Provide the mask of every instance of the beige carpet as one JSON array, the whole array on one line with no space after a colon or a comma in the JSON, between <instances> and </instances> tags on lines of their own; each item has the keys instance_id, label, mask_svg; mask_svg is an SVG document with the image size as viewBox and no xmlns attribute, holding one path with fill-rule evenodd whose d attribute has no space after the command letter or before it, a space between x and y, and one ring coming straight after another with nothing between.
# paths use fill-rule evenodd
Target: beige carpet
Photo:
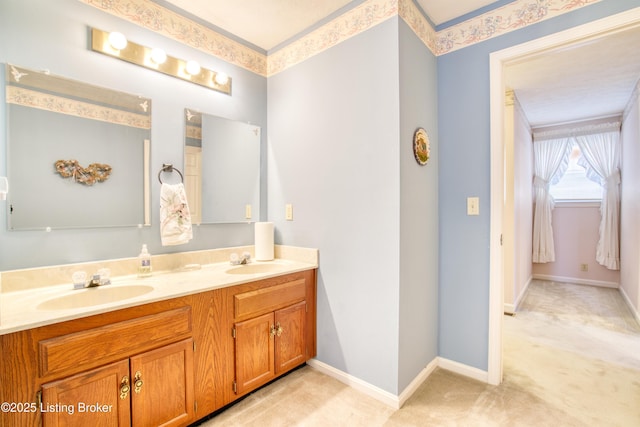
<instances>
[{"instance_id":1,"label":"beige carpet","mask_svg":"<svg viewBox=\"0 0 640 427\"><path fill-rule=\"evenodd\" d=\"M640 328L617 290L551 282L533 281L515 317L504 316L504 382L499 386L492 386L440 369L436 370L401 409L397 411L309 367L305 367L256 392L230 408L205 422L201 426L524 426L604 426L640 427Z\"/></svg>"}]
</instances>

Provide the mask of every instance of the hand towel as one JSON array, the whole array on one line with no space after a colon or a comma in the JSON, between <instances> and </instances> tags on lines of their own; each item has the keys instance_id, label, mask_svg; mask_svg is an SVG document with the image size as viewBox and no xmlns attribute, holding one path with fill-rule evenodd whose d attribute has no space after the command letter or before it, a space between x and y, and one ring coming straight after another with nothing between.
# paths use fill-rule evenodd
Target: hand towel
<instances>
[{"instance_id":1,"label":"hand towel","mask_svg":"<svg viewBox=\"0 0 640 427\"><path fill-rule=\"evenodd\" d=\"M163 183L161 186L160 197L160 222L161 240L163 246L184 244L192 239L192 229L191 218L184 186L182 183L176 184L167 184Z\"/></svg>"}]
</instances>

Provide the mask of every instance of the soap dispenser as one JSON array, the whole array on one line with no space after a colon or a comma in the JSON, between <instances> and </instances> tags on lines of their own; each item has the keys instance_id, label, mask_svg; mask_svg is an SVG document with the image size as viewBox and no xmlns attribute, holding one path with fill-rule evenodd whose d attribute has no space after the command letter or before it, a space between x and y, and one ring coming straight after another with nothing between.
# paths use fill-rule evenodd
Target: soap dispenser
<instances>
[{"instance_id":1,"label":"soap dispenser","mask_svg":"<svg viewBox=\"0 0 640 427\"><path fill-rule=\"evenodd\" d=\"M147 277L151 276L152 269L151 264L151 256L148 251L146 244L143 244L141 251L138 257L138 277Z\"/></svg>"}]
</instances>

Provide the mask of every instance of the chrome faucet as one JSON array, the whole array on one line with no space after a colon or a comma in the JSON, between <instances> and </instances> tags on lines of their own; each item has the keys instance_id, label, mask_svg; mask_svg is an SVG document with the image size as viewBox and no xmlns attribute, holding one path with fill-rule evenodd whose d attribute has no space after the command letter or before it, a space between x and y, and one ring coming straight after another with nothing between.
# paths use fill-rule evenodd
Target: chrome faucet
<instances>
[{"instance_id":1,"label":"chrome faucet","mask_svg":"<svg viewBox=\"0 0 640 427\"><path fill-rule=\"evenodd\" d=\"M89 288L100 286L102 284L100 279L100 275L98 274L94 274L96 275L93 275L91 280L87 283L86 287Z\"/></svg>"},{"instance_id":2,"label":"chrome faucet","mask_svg":"<svg viewBox=\"0 0 640 427\"><path fill-rule=\"evenodd\" d=\"M248 252L243 252L240 258L237 254L233 253L232 253L230 257L230 261L231 265L245 265L251 262L251 254Z\"/></svg>"},{"instance_id":3,"label":"chrome faucet","mask_svg":"<svg viewBox=\"0 0 640 427\"><path fill-rule=\"evenodd\" d=\"M82 271L78 271L72 274L72 278L74 289L80 289L97 287L102 285L106 285L111 283L110 278L110 270L107 268L101 268L96 274L92 275L91 279L86 283L86 273Z\"/></svg>"}]
</instances>

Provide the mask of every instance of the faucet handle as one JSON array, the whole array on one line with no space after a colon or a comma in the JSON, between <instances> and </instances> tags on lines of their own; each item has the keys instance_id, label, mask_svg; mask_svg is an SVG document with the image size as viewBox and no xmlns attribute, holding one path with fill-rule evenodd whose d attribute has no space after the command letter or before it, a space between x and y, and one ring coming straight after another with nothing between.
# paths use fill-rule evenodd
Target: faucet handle
<instances>
[{"instance_id":1,"label":"faucet handle","mask_svg":"<svg viewBox=\"0 0 640 427\"><path fill-rule=\"evenodd\" d=\"M78 289L83 288L85 287L87 275L85 271L75 271L72 275L72 280L74 288L74 289Z\"/></svg>"},{"instance_id":2,"label":"faucet handle","mask_svg":"<svg viewBox=\"0 0 640 427\"><path fill-rule=\"evenodd\" d=\"M110 278L110 276L111 272L109 268L102 268L98 270L97 274L99 277L99 284L102 285L106 285L111 283Z\"/></svg>"}]
</instances>

